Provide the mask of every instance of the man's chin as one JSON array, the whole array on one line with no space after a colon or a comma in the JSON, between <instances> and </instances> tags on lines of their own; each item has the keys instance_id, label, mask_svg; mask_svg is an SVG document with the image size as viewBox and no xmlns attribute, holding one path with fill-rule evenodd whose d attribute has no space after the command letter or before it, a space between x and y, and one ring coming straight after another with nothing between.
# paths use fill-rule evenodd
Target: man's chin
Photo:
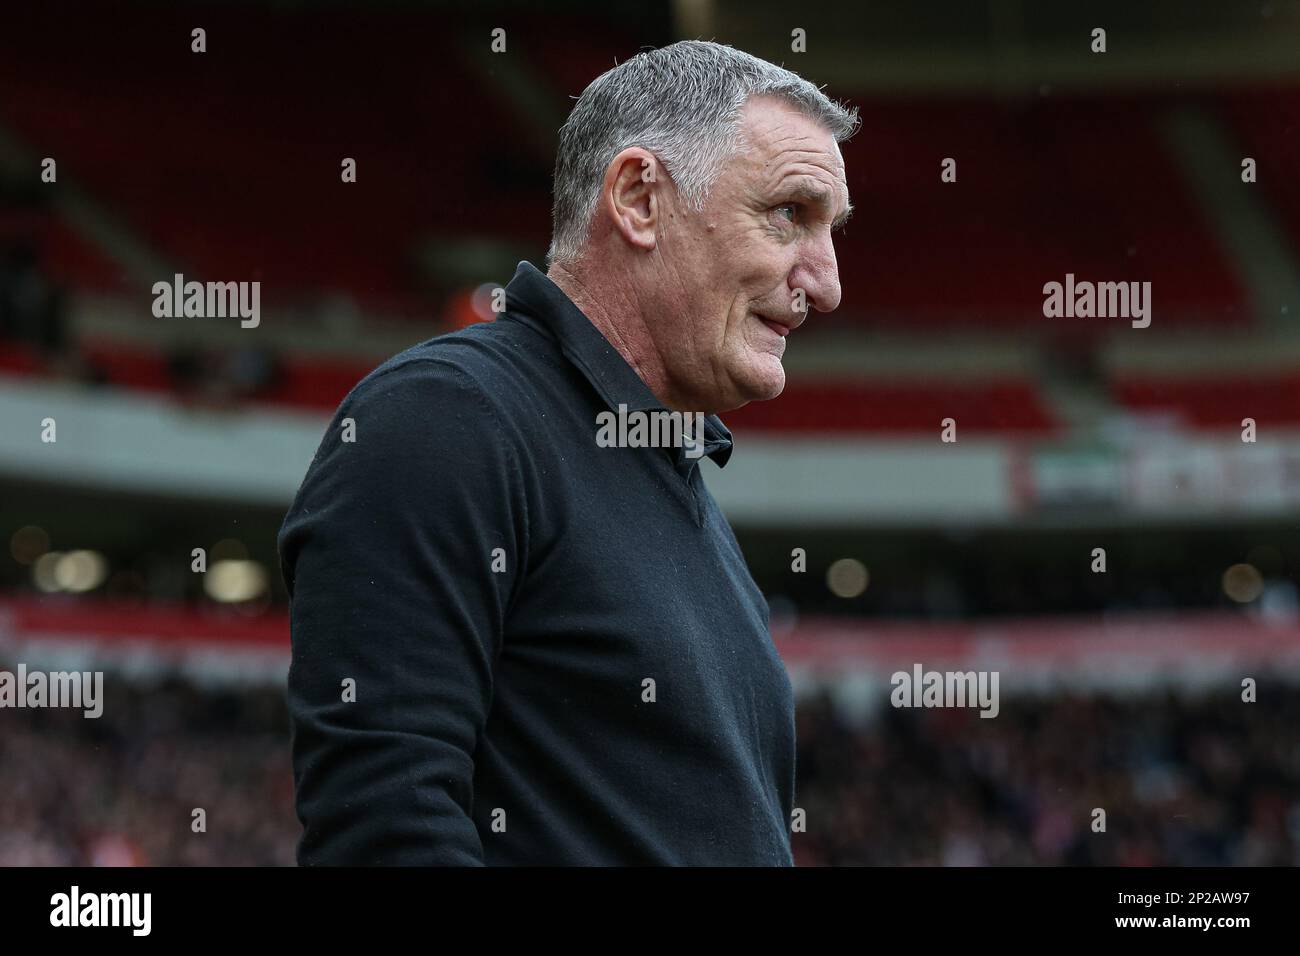
<instances>
[{"instance_id":1,"label":"man's chin","mask_svg":"<svg viewBox=\"0 0 1300 956\"><path fill-rule=\"evenodd\" d=\"M759 353L742 367L731 370L728 394L715 396L711 413L721 414L734 410L754 401L764 401L776 398L783 392L786 382L785 371L778 357L769 353Z\"/></svg>"},{"instance_id":2,"label":"man's chin","mask_svg":"<svg viewBox=\"0 0 1300 956\"><path fill-rule=\"evenodd\" d=\"M764 401L776 398L783 392L786 382L786 375L779 359L769 355L759 368L753 369L751 374L743 384L743 402Z\"/></svg>"}]
</instances>

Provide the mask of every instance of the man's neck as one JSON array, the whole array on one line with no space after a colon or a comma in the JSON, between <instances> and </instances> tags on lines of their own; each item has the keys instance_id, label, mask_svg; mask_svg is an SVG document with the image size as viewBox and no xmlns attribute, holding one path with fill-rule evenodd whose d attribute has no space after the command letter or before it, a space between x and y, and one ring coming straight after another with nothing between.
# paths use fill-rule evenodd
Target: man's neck
<instances>
[{"instance_id":1,"label":"man's neck","mask_svg":"<svg viewBox=\"0 0 1300 956\"><path fill-rule=\"evenodd\" d=\"M687 405L672 394L664 364L647 326L646 320L638 301L623 289L603 287L596 289L576 270L557 264L548 268L547 277L581 310L662 403L669 409L688 410Z\"/></svg>"}]
</instances>

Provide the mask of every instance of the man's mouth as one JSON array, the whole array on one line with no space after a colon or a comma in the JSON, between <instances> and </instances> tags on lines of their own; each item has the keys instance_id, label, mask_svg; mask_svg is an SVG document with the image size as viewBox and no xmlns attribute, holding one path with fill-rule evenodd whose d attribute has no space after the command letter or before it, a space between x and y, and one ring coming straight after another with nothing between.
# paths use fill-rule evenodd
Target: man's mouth
<instances>
[{"instance_id":1,"label":"man's mouth","mask_svg":"<svg viewBox=\"0 0 1300 956\"><path fill-rule=\"evenodd\" d=\"M782 337L788 336L791 327L783 325L760 316L758 317L762 323Z\"/></svg>"}]
</instances>

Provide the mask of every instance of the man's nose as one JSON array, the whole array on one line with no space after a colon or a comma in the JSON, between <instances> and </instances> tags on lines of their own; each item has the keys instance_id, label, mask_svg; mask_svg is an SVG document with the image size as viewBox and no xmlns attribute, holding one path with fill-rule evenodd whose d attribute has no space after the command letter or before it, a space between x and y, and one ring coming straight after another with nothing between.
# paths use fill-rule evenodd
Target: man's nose
<instances>
[{"instance_id":1,"label":"man's nose","mask_svg":"<svg viewBox=\"0 0 1300 956\"><path fill-rule=\"evenodd\" d=\"M791 287L803 289L810 309L828 313L839 307L841 292L836 258L831 238L828 234L815 242L809 244L791 276Z\"/></svg>"}]
</instances>

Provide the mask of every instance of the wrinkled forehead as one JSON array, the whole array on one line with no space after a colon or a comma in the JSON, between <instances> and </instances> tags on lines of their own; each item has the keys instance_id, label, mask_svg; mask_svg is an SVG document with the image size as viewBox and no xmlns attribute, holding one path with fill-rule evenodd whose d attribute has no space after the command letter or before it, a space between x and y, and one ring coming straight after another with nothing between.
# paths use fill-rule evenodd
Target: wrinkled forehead
<instances>
[{"instance_id":1,"label":"wrinkled forehead","mask_svg":"<svg viewBox=\"0 0 1300 956\"><path fill-rule=\"evenodd\" d=\"M843 187L845 180L845 165L839 145L830 131L815 119L784 100L768 96L750 98L742 110L739 128L738 158L770 175L781 169L801 168L815 176L820 169L831 180Z\"/></svg>"},{"instance_id":2,"label":"wrinkled forehead","mask_svg":"<svg viewBox=\"0 0 1300 956\"><path fill-rule=\"evenodd\" d=\"M774 190L799 180L802 190L814 198L846 211L850 208L843 156L834 136L819 122L786 101L771 97L756 97L748 102L742 112L740 128L741 139L736 160L755 184L767 190Z\"/></svg>"},{"instance_id":3,"label":"wrinkled forehead","mask_svg":"<svg viewBox=\"0 0 1300 956\"><path fill-rule=\"evenodd\" d=\"M750 98L741 109L739 129L744 144L756 151L778 152L793 149L823 153L842 169L843 161L839 146L831 132L820 121L785 99L770 95L758 95Z\"/></svg>"}]
</instances>

